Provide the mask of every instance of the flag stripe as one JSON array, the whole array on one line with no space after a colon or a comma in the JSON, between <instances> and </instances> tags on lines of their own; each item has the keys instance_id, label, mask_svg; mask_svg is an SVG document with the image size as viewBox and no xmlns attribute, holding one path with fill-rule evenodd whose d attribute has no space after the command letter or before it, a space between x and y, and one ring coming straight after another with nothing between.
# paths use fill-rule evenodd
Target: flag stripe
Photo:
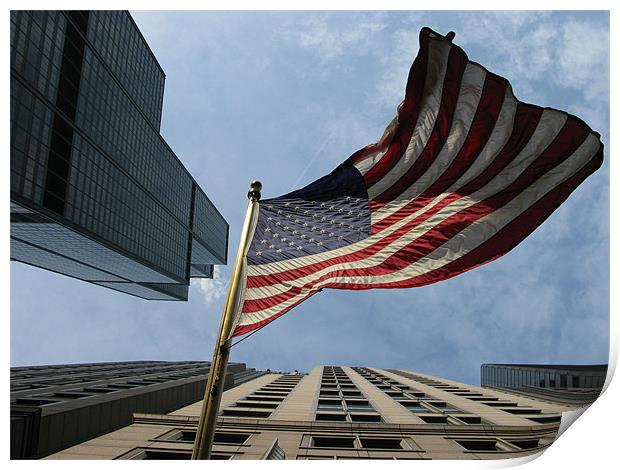
<instances>
[{"instance_id":1,"label":"flag stripe","mask_svg":"<svg viewBox=\"0 0 620 470\"><path fill-rule=\"evenodd\" d=\"M592 135L588 142L581 146L580 152L573 155L575 161L583 163L584 159L592 155L592 148L599 148L599 153L575 173L571 173L577 163L560 164L544 177L548 180L555 179L555 188L545 195L544 191L549 185L549 181L540 181L511 202L514 207L507 208L502 212L506 215L503 227L498 227L497 234L491 234L487 240L478 241L479 246L462 255L455 248L462 244L455 238L450 239L452 247L442 247L443 251L451 252L456 258L455 262L467 255L462 265L456 264L447 265L419 274L422 268L414 263L406 267L419 272L415 277L407 273L400 273L403 278L388 282L381 282L383 276L390 278L389 273L374 273L370 276L365 276L359 272L346 274L340 271L332 272L315 281L310 287L299 290L303 298L325 287L336 288L357 289L401 287L412 287L434 282L446 277L439 277L447 270L461 265L461 270L454 275L484 263L484 258L493 247L488 241L498 242L496 258L509 250L511 240L514 246L532 231L525 231L530 226L524 220L522 214L535 205L537 200L547 200L546 204L539 204L537 218L546 218L539 208L546 207L557 207L574 188L573 183L582 180L600 166L602 157L602 150ZM270 315L269 310L284 308L288 310L288 306L299 302L299 296L290 297L286 300L281 296L284 305L269 305L267 299L258 300L263 304L263 311ZM462 236L466 242L476 242L475 237ZM515 213L515 207L523 211L513 219L511 215ZM257 314L249 315L247 311L244 315L248 318L257 318ZM437 256L433 259L440 262L447 257ZM480 225L488 222L483 218L476 223ZM495 215L492 213L487 215L487 219ZM528 197L534 201L527 201ZM518 228L514 230L515 223Z\"/></svg>"},{"instance_id":2,"label":"flag stripe","mask_svg":"<svg viewBox=\"0 0 620 470\"><path fill-rule=\"evenodd\" d=\"M570 178L548 193L505 226L502 230L475 249L452 262L442 267L425 274L401 281L382 284L359 284L355 285L331 282L329 287L339 289L367 289L380 287L390 288L416 287L430 284L442 280L450 278L496 259L502 256L519 243L547 218L551 212L557 208L583 180L602 165L603 151L602 145L599 151L586 165ZM246 315L246 323L238 325L233 336L241 335L263 326L269 323L287 312L321 289L317 288L306 293L274 313L266 312L262 314Z\"/></svg>"},{"instance_id":3,"label":"flag stripe","mask_svg":"<svg viewBox=\"0 0 620 470\"><path fill-rule=\"evenodd\" d=\"M247 296L243 312L254 312L280 303L298 294L303 290L308 289L315 283L336 275L340 277L353 276L381 276L398 271L427 255L475 222L502 207L536 181L543 175L558 165L558 152L563 156L570 156L582 145L589 133L574 119L568 119L552 145L547 148L511 185L501 192L451 215L425 232L403 247L396 247L397 251L384 258L380 263L357 268L341 269L337 271L332 270L321 278L311 280L302 285L294 285L285 292L260 299L253 299ZM388 242L384 239L379 243L385 246ZM560 156L560 162L565 159ZM411 234L417 233L411 230Z\"/></svg>"},{"instance_id":4,"label":"flag stripe","mask_svg":"<svg viewBox=\"0 0 620 470\"><path fill-rule=\"evenodd\" d=\"M501 160L501 165L493 165L494 174L488 171L453 194L448 200L431 213L425 216L422 211L412 213L400 218L396 231L385 234L385 238L376 244L354 252L346 249L334 250L335 257L329 260L317 255L311 257L289 260L271 265L261 265L260 269L250 266L248 270L248 287L272 285L305 276L333 264L358 260L367 257L367 253L374 248L377 251L392 243L440 210L450 214L446 206L467 195L473 195L477 198L483 199L494 193L504 190L524 169L527 161L524 157L531 153L536 153L542 151L565 123L565 115L556 112L546 111L544 119L537 121L542 125L536 126L529 121L521 120L529 113L518 113L515 131L509 142L495 160ZM509 173L505 176L500 172L505 169L512 162ZM474 191L488 190L481 194L474 194ZM374 242L378 238L371 238Z\"/></svg>"}]
</instances>

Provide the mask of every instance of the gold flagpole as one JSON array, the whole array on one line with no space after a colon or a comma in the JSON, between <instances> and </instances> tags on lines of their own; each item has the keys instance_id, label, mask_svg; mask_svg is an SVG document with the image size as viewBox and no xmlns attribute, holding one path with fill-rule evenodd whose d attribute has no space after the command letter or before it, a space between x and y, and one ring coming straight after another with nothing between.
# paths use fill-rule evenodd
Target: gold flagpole
<instances>
[{"instance_id":1,"label":"gold flagpole","mask_svg":"<svg viewBox=\"0 0 620 470\"><path fill-rule=\"evenodd\" d=\"M221 397L223 389L231 342L229 338L232 331L239 294L242 288L240 284L243 270L243 261L250 242L252 224L259 206L258 202L261 196L262 184L257 181L252 181L248 197L249 201L235 263L232 273L223 313L221 319L213 357L211 364L204 397L200 420L198 426L192 454L192 460L210 459L211 451Z\"/></svg>"}]
</instances>

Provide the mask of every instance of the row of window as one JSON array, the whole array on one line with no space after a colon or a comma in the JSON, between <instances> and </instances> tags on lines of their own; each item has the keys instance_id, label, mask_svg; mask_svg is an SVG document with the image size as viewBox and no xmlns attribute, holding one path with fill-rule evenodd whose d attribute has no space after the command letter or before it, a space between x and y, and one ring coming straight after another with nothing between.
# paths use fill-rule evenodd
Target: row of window
<instances>
[{"instance_id":1,"label":"row of window","mask_svg":"<svg viewBox=\"0 0 620 470\"><path fill-rule=\"evenodd\" d=\"M259 418L268 418L274 411L297 385L303 377L303 374L295 373L284 375L255 391L241 400L237 400L234 405L227 407L220 411L220 415L228 417Z\"/></svg>"},{"instance_id":2,"label":"row of window","mask_svg":"<svg viewBox=\"0 0 620 470\"><path fill-rule=\"evenodd\" d=\"M89 368L78 367L66 370L59 366L59 373L50 376L50 370L33 370L20 371L20 373L11 373L11 391L17 391L31 389L37 389L61 385L66 385L78 383L99 381L112 378L116 379L122 377L137 377L136 380L148 381L157 379L158 382L192 377L207 374L210 366L188 362L178 364L163 366L159 363L154 363L150 367L143 365L131 365L120 370L118 366L113 365ZM168 373L168 375L158 375ZM28 371L32 373L24 373Z\"/></svg>"},{"instance_id":3,"label":"row of window","mask_svg":"<svg viewBox=\"0 0 620 470\"><path fill-rule=\"evenodd\" d=\"M423 421L430 424L451 424L455 425L470 424L483 424L483 420L479 416L468 414L462 410L444 401L433 398L428 396L424 393L409 387L382 374L374 372L366 368L353 368L359 373L378 388L410 411L415 414Z\"/></svg>"},{"instance_id":4,"label":"row of window","mask_svg":"<svg viewBox=\"0 0 620 470\"><path fill-rule=\"evenodd\" d=\"M75 388L54 392L33 394L28 396L16 398L15 403L20 405L43 406L51 405L70 400L87 398L134 388L164 383L200 375L204 375L208 372L208 368L182 374L174 374L155 377L138 378L133 380L108 384L96 384L81 388ZM91 377L82 379L82 381L89 382L96 380ZM36 383L32 388L45 387ZM117 373L117 377L121 375Z\"/></svg>"},{"instance_id":5,"label":"row of window","mask_svg":"<svg viewBox=\"0 0 620 470\"><path fill-rule=\"evenodd\" d=\"M300 444L300 449L305 449L308 453L302 458L307 459L331 459L347 457L341 451L356 450L375 452L387 451L391 454L395 452L425 452L412 437L397 435L371 435L365 434L333 435L303 435ZM494 438L463 438L449 439L462 448L464 452L483 453L515 452L532 450L541 447L540 438ZM236 455L243 454L243 447L251 447L250 439L254 434L247 432L228 432L220 431L215 433L213 445L222 447L214 448L215 459L229 459ZM120 457L122 459L189 459L192 453L188 450L146 448L138 447ZM194 443L197 431L184 429L174 429L153 440L155 442L173 442ZM319 450L324 451L329 449L338 450L341 454L332 456L320 454L312 456L312 450Z\"/></svg>"},{"instance_id":6,"label":"row of window","mask_svg":"<svg viewBox=\"0 0 620 470\"><path fill-rule=\"evenodd\" d=\"M533 368L521 368L505 366L485 365L481 367L482 386L496 386L514 388L521 388L529 386L544 388L590 388L603 387L606 375L605 373L587 375L585 374L581 376L573 373L562 373L561 371L547 370L537 370Z\"/></svg>"},{"instance_id":7,"label":"row of window","mask_svg":"<svg viewBox=\"0 0 620 470\"><path fill-rule=\"evenodd\" d=\"M415 374L399 371L393 371L393 372L424 384L482 404L491 407L498 408L502 411L515 415L523 417L540 424L557 423L561 421L561 415L555 414L545 414L539 409L523 406L518 403L472 391L465 388L445 383L438 380L425 378ZM458 417L450 417L472 424L484 424L484 421L473 417L465 419L459 415Z\"/></svg>"}]
</instances>

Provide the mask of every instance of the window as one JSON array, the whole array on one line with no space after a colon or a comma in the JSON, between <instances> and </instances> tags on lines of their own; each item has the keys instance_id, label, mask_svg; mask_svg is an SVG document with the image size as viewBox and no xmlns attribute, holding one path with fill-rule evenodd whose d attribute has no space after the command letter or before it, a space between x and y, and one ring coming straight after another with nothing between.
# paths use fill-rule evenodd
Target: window
<instances>
[{"instance_id":1,"label":"window","mask_svg":"<svg viewBox=\"0 0 620 470\"><path fill-rule=\"evenodd\" d=\"M331 437L314 436L312 439L312 447L331 448L355 448L355 437Z\"/></svg>"},{"instance_id":2,"label":"window","mask_svg":"<svg viewBox=\"0 0 620 470\"><path fill-rule=\"evenodd\" d=\"M17 404L24 405L39 406L43 406L61 402L62 400L47 399L39 398L17 398L15 402Z\"/></svg>"},{"instance_id":3,"label":"window","mask_svg":"<svg viewBox=\"0 0 620 470\"><path fill-rule=\"evenodd\" d=\"M263 402L259 401L257 402L253 402L249 400L239 400L234 406L240 407L263 408L274 409L278 407L280 403L278 402Z\"/></svg>"},{"instance_id":4,"label":"window","mask_svg":"<svg viewBox=\"0 0 620 470\"><path fill-rule=\"evenodd\" d=\"M530 416L526 419L539 423L540 424L561 423L561 416L559 415L541 415L539 416Z\"/></svg>"},{"instance_id":5,"label":"window","mask_svg":"<svg viewBox=\"0 0 620 470\"><path fill-rule=\"evenodd\" d=\"M504 409L500 410L503 411L516 415L521 415L540 414L542 410L538 409L524 408L518 407L520 408Z\"/></svg>"},{"instance_id":6,"label":"window","mask_svg":"<svg viewBox=\"0 0 620 470\"><path fill-rule=\"evenodd\" d=\"M513 402L492 401L484 401L486 402L482 402L482 404L493 407L500 407L517 406L517 403Z\"/></svg>"},{"instance_id":7,"label":"window","mask_svg":"<svg viewBox=\"0 0 620 470\"><path fill-rule=\"evenodd\" d=\"M279 396L265 396L255 395L251 395L245 398L248 400L255 401L277 402L281 402L284 398L285 397Z\"/></svg>"},{"instance_id":8,"label":"window","mask_svg":"<svg viewBox=\"0 0 620 470\"><path fill-rule=\"evenodd\" d=\"M271 411L261 410L246 409L242 409L226 408L221 413L222 416L235 417L243 417L262 418L266 418L271 415Z\"/></svg>"},{"instance_id":9,"label":"window","mask_svg":"<svg viewBox=\"0 0 620 470\"><path fill-rule=\"evenodd\" d=\"M498 451L497 444L497 440L455 440L459 445L469 451Z\"/></svg>"},{"instance_id":10,"label":"window","mask_svg":"<svg viewBox=\"0 0 620 470\"><path fill-rule=\"evenodd\" d=\"M467 424L482 424L482 421L480 417L474 416L457 416L457 418Z\"/></svg>"},{"instance_id":11,"label":"window","mask_svg":"<svg viewBox=\"0 0 620 470\"><path fill-rule=\"evenodd\" d=\"M369 401L363 400L346 400L347 409L352 410L362 410L360 411L372 410L372 408L368 402Z\"/></svg>"},{"instance_id":12,"label":"window","mask_svg":"<svg viewBox=\"0 0 620 470\"><path fill-rule=\"evenodd\" d=\"M56 392L52 395L55 397L66 398L82 398L94 396L86 393L82 393L70 391L62 391L60 392Z\"/></svg>"},{"instance_id":13,"label":"window","mask_svg":"<svg viewBox=\"0 0 620 470\"><path fill-rule=\"evenodd\" d=\"M223 445L241 445L245 443L251 435L250 434L232 433L216 432L214 436L214 444ZM194 434L194 439L192 439L192 443L195 438L195 432Z\"/></svg>"},{"instance_id":14,"label":"window","mask_svg":"<svg viewBox=\"0 0 620 470\"><path fill-rule=\"evenodd\" d=\"M381 419L380 415L374 414L364 414L350 413L351 418L352 422L381 422Z\"/></svg>"},{"instance_id":15,"label":"window","mask_svg":"<svg viewBox=\"0 0 620 470\"><path fill-rule=\"evenodd\" d=\"M423 407L418 403L399 402L404 406L410 411L414 413L428 413L429 411L428 409Z\"/></svg>"},{"instance_id":16,"label":"window","mask_svg":"<svg viewBox=\"0 0 620 470\"><path fill-rule=\"evenodd\" d=\"M161 450L144 449L133 455L128 459L135 460L191 460L191 452L183 451Z\"/></svg>"},{"instance_id":17,"label":"window","mask_svg":"<svg viewBox=\"0 0 620 470\"><path fill-rule=\"evenodd\" d=\"M402 443L401 439L370 438L369 438L360 438L361 445L363 448L375 450L386 450L403 449Z\"/></svg>"},{"instance_id":18,"label":"window","mask_svg":"<svg viewBox=\"0 0 620 470\"><path fill-rule=\"evenodd\" d=\"M287 393L277 392L268 392L259 390L252 393L255 394L253 395L280 397L282 400L285 396L286 398Z\"/></svg>"},{"instance_id":19,"label":"window","mask_svg":"<svg viewBox=\"0 0 620 470\"><path fill-rule=\"evenodd\" d=\"M342 410L342 402L339 400L320 399L318 404L318 408L321 409L335 409Z\"/></svg>"},{"instance_id":20,"label":"window","mask_svg":"<svg viewBox=\"0 0 620 470\"><path fill-rule=\"evenodd\" d=\"M420 416L421 419L427 423L432 424L447 424L447 417L442 415L436 415L434 416L429 415L425 416Z\"/></svg>"},{"instance_id":21,"label":"window","mask_svg":"<svg viewBox=\"0 0 620 470\"><path fill-rule=\"evenodd\" d=\"M346 414L342 413L322 413L322 412L316 414L316 421L320 421L346 422Z\"/></svg>"},{"instance_id":22,"label":"window","mask_svg":"<svg viewBox=\"0 0 620 470\"><path fill-rule=\"evenodd\" d=\"M533 449L539 447L539 439L529 439L527 440L509 440L508 442L522 449L522 450L526 450Z\"/></svg>"}]
</instances>

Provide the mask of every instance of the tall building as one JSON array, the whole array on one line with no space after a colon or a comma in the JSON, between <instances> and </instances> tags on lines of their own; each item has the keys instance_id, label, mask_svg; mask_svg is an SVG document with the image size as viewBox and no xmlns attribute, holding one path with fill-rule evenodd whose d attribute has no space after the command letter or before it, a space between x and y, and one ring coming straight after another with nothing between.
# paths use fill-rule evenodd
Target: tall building
<instances>
[{"instance_id":1,"label":"tall building","mask_svg":"<svg viewBox=\"0 0 620 470\"><path fill-rule=\"evenodd\" d=\"M362 367L318 366L309 373L268 373L227 391L223 395L214 441L213 459L415 459L498 459L522 456L542 451L555 440L561 419L561 412L576 408L571 405L550 403L504 391L488 389L411 371ZM54 459L190 459L202 405L200 401L166 414L134 414L133 425L69 448L48 457Z\"/></svg>"},{"instance_id":2,"label":"tall building","mask_svg":"<svg viewBox=\"0 0 620 470\"><path fill-rule=\"evenodd\" d=\"M203 397L209 368L209 362L186 361L182 362L137 361L123 362L17 367L11 369L11 459L39 458L131 424L134 413L165 413L195 402ZM225 380L225 389L230 389L264 374L241 363L229 363Z\"/></svg>"},{"instance_id":3,"label":"tall building","mask_svg":"<svg viewBox=\"0 0 620 470\"><path fill-rule=\"evenodd\" d=\"M11 11L11 259L147 299L186 300L190 277L212 277L214 264L226 264L227 258L228 224L160 135L165 74L129 13L124 11Z\"/></svg>"},{"instance_id":4,"label":"tall building","mask_svg":"<svg viewBox=\"0 0 620 470\"><path fill-rule=\"evenodd\" d=\"M542 364L481 364L481 385L485 387L507 390L524 395L533 396L543 400L548 400L560 403L572 403L576 405L584 406L595 401L602 391L607 375L607 364L595 365L564 365Z\"/></svg>"}]
</instances>

